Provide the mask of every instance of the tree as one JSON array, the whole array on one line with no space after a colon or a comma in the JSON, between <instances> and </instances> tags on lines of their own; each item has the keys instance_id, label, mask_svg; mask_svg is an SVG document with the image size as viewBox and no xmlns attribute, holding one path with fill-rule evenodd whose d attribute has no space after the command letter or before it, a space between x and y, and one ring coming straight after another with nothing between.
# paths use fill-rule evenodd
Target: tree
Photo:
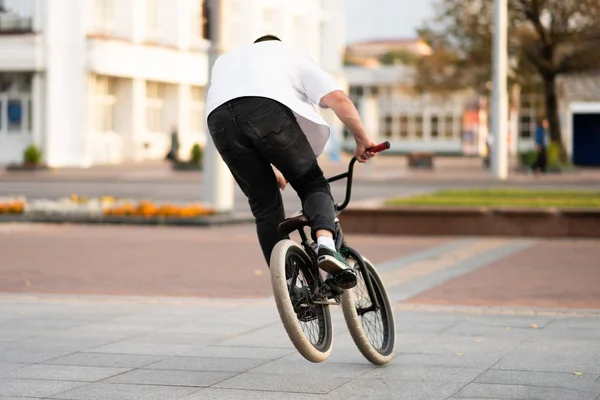
<instances>
[{"instance_id":1,"label":"tree","mask_svg":"<svg viewBox=\"0 0 600 400\"><path fill-rule=\"evenodd\" d=\"M562 158L566 158L559 120L556 82L558 76L600 70L600 0L508 0L509 6L508 46L512 73L508 84L530 84L535 79L539 80L545 98L545 111L549 124L549 137L561 148ZM437 0L435 6L438 14L419 31L420 36L432 47L432 54L417 61L416 85L419 90L436 91L447 91L459 88L474 88L478 93L487 94L491 77L493 14L493 0Z\"/></svg>"}]
</instances>

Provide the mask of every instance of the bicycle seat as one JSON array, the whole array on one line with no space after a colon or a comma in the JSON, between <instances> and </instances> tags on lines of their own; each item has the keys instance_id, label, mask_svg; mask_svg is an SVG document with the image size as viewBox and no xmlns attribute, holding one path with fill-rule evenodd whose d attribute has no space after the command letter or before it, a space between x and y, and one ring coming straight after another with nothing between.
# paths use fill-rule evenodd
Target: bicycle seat
<instances>
[{"instance_id":1,"label":"bicycle seat","mask_svg":"<svg viewBox=\"0 0 600 400\"><path fill-rule=\"evenodd\" d=\"M309 225L309 220L304 214L300 213L298 214L287 218L281 222L278 226L278 230L280 234L284 235L288 235L292 232L299 229L303 228L305 226Z\"/></svg>"}]
</instances>

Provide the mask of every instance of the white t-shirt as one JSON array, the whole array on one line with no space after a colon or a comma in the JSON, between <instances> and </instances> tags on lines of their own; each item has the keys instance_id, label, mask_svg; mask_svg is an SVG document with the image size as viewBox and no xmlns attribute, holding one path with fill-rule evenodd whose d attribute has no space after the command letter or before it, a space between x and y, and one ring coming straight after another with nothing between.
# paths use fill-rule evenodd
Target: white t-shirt
<instances>
[{"instance_id":1,"label":"white t-shirt","mask_svg":"<svg viewBox=\"0 0 600 400\"><path fill-rule=\"evenodd\" d=\"M326 122L315 110L315 105L325 108L320 102L322 97L333 91L342 89L335 80L307 56L298 53L282 42L276 41L266 41L238 48L224 54L217 59L213 68L211 82L206 101L206 118L215 109L229 100L245 96L267 97L288 106L294 113L316 156L321 154L329 138L330 129Z\"/></svg>"}]
</instances>

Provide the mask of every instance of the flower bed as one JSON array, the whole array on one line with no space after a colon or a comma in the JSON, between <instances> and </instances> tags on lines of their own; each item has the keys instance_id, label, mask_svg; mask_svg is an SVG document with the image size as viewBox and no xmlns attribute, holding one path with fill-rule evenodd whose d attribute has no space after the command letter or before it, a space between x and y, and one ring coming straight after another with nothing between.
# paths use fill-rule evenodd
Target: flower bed
<instances>
[{"instance_id":1,"label":"flower bed","mask_svg":"<svg viewBox=\"0 0 600 400\"><path fill-rule=\"evenodd\" d=\"M143 201L136 204L128 202L124 202L113 206L104 208L103 213L108 216L133 216L156 217L173 217L190 218L207 215L215 214L215 211L211 209L198 204L177 205L173 204L156 204L147 201Z\"/></svg>"},{"instance_id":2,"label":"flower bed","mask_svg":"<svg viewBox=\"0 0 600 400\"><path fill-rule=\"evenodd\" d=\"M46 216L109 217L133 217L156 218L164 217L179 218L194 218L202 216L215 215L216 211L201 204L178 204L170 203L160 204L147 201L137 201L133 199L116 199L112 197L87 198L74 195L69 198L54 200L45 199L27 200L21 197L9 198L0 198L0 214L18 214L40 216Z\"/></svg>"},{"instance_id":3,"label":"flower bed","mask_svg":"<svg viewBox=\"0 0 600 400\"><path fill-rule=\"evenodd\" d=\"M0 198L0 215L7 214L21 214L25 211L26 201L24 198Z\"/></svg>"}]
</instances>

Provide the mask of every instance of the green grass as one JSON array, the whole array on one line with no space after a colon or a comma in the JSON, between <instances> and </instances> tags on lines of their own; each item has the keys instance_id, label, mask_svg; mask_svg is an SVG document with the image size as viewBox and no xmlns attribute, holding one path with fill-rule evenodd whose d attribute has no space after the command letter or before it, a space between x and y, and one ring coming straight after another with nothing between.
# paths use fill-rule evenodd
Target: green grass
<instances>
[{"instance_id":1,"label":"green grass","mask_svg":"<svg viewBox=\"0 0 600 400\"><path fill-rule=\"evenodd\" d=\"M562 190L539 190L517 189L490 189L488 190L446 190L424 195L405 198L390 199L386 204L391 205L444 206L474 206L487 207L491 206L506 207L558 207L581 208L600 208L600 191Z\"/></svg>"}]
</instances>

